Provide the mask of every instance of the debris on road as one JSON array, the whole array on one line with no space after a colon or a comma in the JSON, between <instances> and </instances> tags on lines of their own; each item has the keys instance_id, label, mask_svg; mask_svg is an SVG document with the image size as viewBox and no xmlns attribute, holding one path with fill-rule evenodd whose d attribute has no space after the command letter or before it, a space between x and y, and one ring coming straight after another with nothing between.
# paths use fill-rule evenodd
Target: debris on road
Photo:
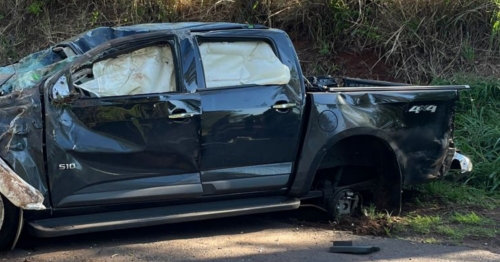
<instances>
[{"instance_id":1,"label":"debris on road","mask_svg":"<svg viewBox=\"0 0 500 262\"><path fill-rule=\"evenodd\" d=\"M353 245L352 241L333 241L333 247L330 248L330 253L339 253L360 254L369 254L380 251L380 248L375 246L353 246Z\"/></svg>"}]
</instances>

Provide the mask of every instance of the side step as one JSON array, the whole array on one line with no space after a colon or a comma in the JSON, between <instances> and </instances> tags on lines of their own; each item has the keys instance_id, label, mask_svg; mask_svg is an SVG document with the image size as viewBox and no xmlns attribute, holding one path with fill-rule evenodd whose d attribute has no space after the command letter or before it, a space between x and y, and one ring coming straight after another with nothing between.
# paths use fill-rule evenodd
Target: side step
<instances>
[{"instance_id":1,"label":"side step","mask_svg":"<svg viewBox=\"0 0 500 262\"><path fill-rule=\"evenodd\" d=\"M243 199L172 206L161 207L94 214L39 220L32 221L27 223L27 228L33 236L42 237L53 237L109 230L113 230L156 225L209 219L233 216L297 209L300 205L300 200L295 198L279 197L259 197L261 198Z\"/></svg>"}]
</instances>

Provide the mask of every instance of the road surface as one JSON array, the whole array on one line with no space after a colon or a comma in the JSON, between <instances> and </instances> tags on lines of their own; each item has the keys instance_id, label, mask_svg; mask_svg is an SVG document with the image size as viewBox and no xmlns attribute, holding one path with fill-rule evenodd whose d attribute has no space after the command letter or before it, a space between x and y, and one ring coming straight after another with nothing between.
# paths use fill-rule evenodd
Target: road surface
<instances>
[{"instance_id":1,"label":"road surface","mask_svg":"<svg viewBox=\"0 0 500 262\"><path fill-rule=\"evenodd\" d=\"M500 261L500 250L472 249L454 246L446 246L418 243L403 240L353 235L346 232L340 232L318 227L307 227L295 224L282 222L278 219L270 219L266 215L229 218L125 230L89 234L47 239L35 238L24 235L15 251L0 254L0 261L69 261L73 262L88 261L270 261L329 261L480 261ZM328 252L333 240L353 240L355 245L375 245L381 248L381 251L368 255L332 254Z\"/></svg>"}]
</instances>

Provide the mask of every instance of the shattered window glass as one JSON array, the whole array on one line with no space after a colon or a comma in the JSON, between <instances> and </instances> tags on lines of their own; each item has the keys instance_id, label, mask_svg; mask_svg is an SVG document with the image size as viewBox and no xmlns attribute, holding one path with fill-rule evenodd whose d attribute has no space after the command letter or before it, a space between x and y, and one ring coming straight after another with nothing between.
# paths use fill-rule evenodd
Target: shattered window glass
<instances>
[{"instance_id":1,"label":"shattered window glass","mask_svg":"<svg viewBox=\"0 0 500 262\"><path fill-rule=\"evenodd\" d=\"M14 64L3 67L0 67L0 84L1 88L0 91L2 95L18 90L34 87L40 83L44 78L61 69L77 57L72 57L64 60L50 48L27 56Z\"/></svg>"}]
</instances>

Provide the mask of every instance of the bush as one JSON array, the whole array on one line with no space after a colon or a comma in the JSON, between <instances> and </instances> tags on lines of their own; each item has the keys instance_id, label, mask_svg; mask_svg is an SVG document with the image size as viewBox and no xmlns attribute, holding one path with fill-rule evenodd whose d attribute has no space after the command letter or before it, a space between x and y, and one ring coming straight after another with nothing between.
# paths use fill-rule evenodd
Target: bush
<instances>
[{"instance_id":1,"label":"bush","mask_svg":"<svg viewBox=\"0 0 500 262\"><path fill-rule=\"evenodd\" d=\"M258 23L286 30L294 40L304 40L311 41L324 52L335 53L344 50L358 52L369 50L378 53L380 58L393 65L396 78L416 83L427 83L435 77L447 76L457 71L471 70L477 73L490 73L485 64L500 53L500 43L498 35L500 31L500 0L312 0L305 1L293 0L138 0L2 0L0 7L0 64L8 62L8 58L15 59L93 27L155 22L200 21L227 21L243 23Z\"/></svg>"},{"instance_id":2,"label":"bush","mask_svg":"<svg viewBox=\"0 0 500 262\"><path fill-rule=\"evenodd\" d=\"M457 107L455 127L455 140L458 148L464 151L464 153L472 157L474 168L473 174L464 181L464 183L487 189L490 191L500 190L500 126L498 121L500 120L500 82L498 79L491 77L486 78L473 76L465 76L461 75L446 79L435 79L434 84L469 84L472 90L461 92L461 98Z\"/></svg>"}]
</instances>

